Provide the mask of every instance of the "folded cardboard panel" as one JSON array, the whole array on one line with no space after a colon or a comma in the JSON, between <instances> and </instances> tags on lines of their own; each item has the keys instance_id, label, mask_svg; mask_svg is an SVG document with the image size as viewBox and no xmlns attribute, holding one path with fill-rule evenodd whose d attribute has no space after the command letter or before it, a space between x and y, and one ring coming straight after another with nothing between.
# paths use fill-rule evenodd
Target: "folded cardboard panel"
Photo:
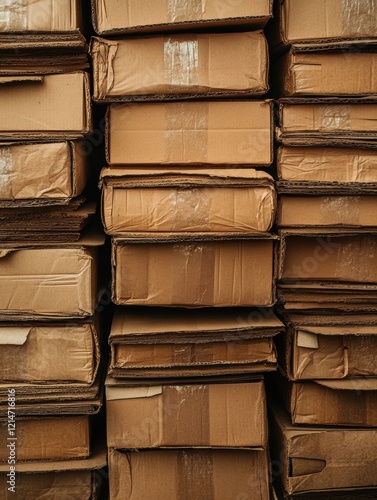
<instances>
[{"instance_id":1,"label":"folded cardboard panel","mask_svg":"<svg viewBox=\"0 0 377 500\"><path fill-rule=\"evenodd\" d=\"M372 232L362 232L333 229L325 234L322 230L311 229L280 230L282 241L280 256L279 278L283 280L296 281L318 281L331 282L377 284L377 236Z\"/></svg>"},{"instance_id":2,"label":"folded cardboard panel","mask_svg":"<svg viewBox=\"0 0 377 500\"><path fill-rule=\"evenodd\" d=\"M0 316L16 319L28 317L35 318L91 316L94 312L97 298L97 255L96 248L73 246L62 246L57 248L55 243L55 247L39 248L27 248L5 249L0 250L0 280L1 284L0 301Z\"/></svg>"},{"instance_id":3,"label":"folded cardboard panel","mask_svg":"<svg viewBox=\"0 0 377 500\"><path fill-rule=\"evenodd\" d=\"M364 141L374 140L377 128L377 104L374 100L362 99L355 100L343 99L281 99L279 103L279 126L277 130L278 140L301 140L304 145L315 145L318 140L330 144L351 144Z\"/></svg>"},{"instance_id":4,"label":"folded cardboard panel","mask_svg":"<svg viewBox=\"0 0 377 500\"><path fill-rule=\"evenodd\" d=\"M199 102L122 104L110 106L107 115L107 162L112 164L145 165L149 164L194 165L210 164L217 165L243 165L266 166L272 163L272 103L268 101L205 101Z\"/></svg>"},{"instance_id":5,"label":"folded cardboard panel","mask_svg":"<svg viewBox=\"0 0 377 500\"><path fill-rule=\"evenodd\" d=\"M289 415L278 405L271 404L271 420L270 425L272 458L278 460L280 475L285 491L289 494L326 490L336 490L344 488L351 488L376 487L377 467L376 455L377 439L377 429L316 427L295 427L290 422Z\"/></svg>"},{"instance_id":6,"label":"folded cardboard panel","mask_svg":"<svg viewBox=\"0 0 377 500\"><path fill-rule=\"evenodd\" d=\"M344 488L335 490L331 489L324 491L324 490L290 494L285 491L281 484L281 481L274 481L274 487L276 492L274 500L356 500L375 500L377 493L377 488L360 488L362 489Z\"/></svg>"},{"instance_id":7,"label":"folded cardboard panel","mask_svg":"<svg viewBox=\"0 0 377 500\"><path fill-rule=\"evenodd\" d=\"M333 195L319 196L286 196L282 195L279 199L277 219L278 227L342 227L346 228L361 227L377 227L377 197L364 195L360 196L337 196Z\"/></svg>"},{"instance_id":8,"label":"folded cardboard panel","mask_svg":"<svg viewBox=\"0 0 377 500\"><path fill-rule=\"evenodd\" d=\"M186 240L135 240L117 239L113 240L113 301L119 305L142 305L199 307L208 306L224 307L244 306L269 307L274 304L274 239L224 240L200 240L193 238Z\"/></svg>"},{"instance_id":9,"label":"folded cardboard panel","mask_svg":"<svg viewBox=\"0 0 377 500\"><path fill-rule=\"evenodd\" d=\"M36 460L58 460L82 458L87 458L90 454L90 422L88 416L67 416L59 418L54 417L50 418L44 417L25 419L16 419L14 427L12 427L14 435L9 436L9 426L7 421L0 424L1 441L8 444L0 448L0 461L7 462L13 449L16 455L17 461ZM10 419L11 423L15 419Z\"/></svg>"},{"instance_id":10,"label":"folded cardboard panel","mask_svg":"<svg viewBox=\"0 0 377 500\"><path fill-rule=\"evenodd\" d=\"M266 39L261 31L243 33L201 34L179 34L168 36L140 38L119 40L93 39L91 48L94 76L94 99L101 101L121 101L143 99L160 99L224 95L232 95L242 94L260 96L268 91L268 56Z\"/></svg>"},{"instance_id":11,"label":"folded cardboard panel","mask_svg":"<svg viewBox=\"0 0 377 500\"><path fill-rule=\"evenodd\" d=\"M359 380L320 381L286 382L286 398L287 408L290 412L293 424L313 425L365 427L377 427L377 378L371 379L366 378Z\"/></svg>"},{"instance_id":12,"label":"folded cardboard panel","mask_svg":"<svg viewBox=\"0 0 377 500\"><path fill-rule=\"evenodd\" d=\"M329 189L337 189L340 183L348 184L352 184L353 188L359 184L364 186L370 184L374 186L377 182L377 152L372 150L357 148L311 147L283 147L278 148L277 157L278 180L289 183L301 183L301 188L308 184L318 189L325 183L329 183Z\"/></svg>"},{"instance_id":13,"label":"folded cardboard panel","mask_svg":"<svg viewBox=\"0 0 377 500\"><path fill-rule=\"evenodd\" d=\"M0 147L0 203L12 200L25 205L25 200L35 203L63 203L83 193L89 173L87 162L78 142L61 142L57 143L29 143L4 145Z\"/></svg>"},{"instance_id":14,"label":"folded cardboard panel","mask_svg":"<svg viewBox=\"0 0 377 500\"><path fill-rule=\"evenodd\" d=\"M82 72L75 73L48 75L42 76L2 77L0 84L0 104L3 118L0 125L0 139L4 140L35 139L62 139L79 138L91 131L91 109L89 79L89 74Z\"/></svg>"},{"instance_id":15,"label":"folded cardboard panel","mask_svg":"<svg viewBox=\"0 0 377 500\"><path fill-rule=\"evenodd\" d=\"M276 203L276 196L272 178L268 174L251 169L197 170L173 170L169 171L144 169L136 170L107 168L102 171L101 175L103 191L102 196L102 217L106 231L113 235L122 235L131 232L169 232L173 231L196 232L265 232L270 230L274 222Z\"/></svg>"},{"instance_id":16,"label":"folded cardboard panel","mask_svg":"<svg viewBox=\"0 0 377 500\"><path fill-rule=\"evenodd\" d=\"M141 371L147 376L158 371L158 377L181 376L189 370L205 377L210 369L215 373L221 374L235 371L244 372L274 370L276 359L273 337L285 327L274 315L271 310L257 311L228 310L220 309L213 310L201 309L190 311L183 309L169 310L154 308L146 314L144 310L128 308L118 308L115 314L110 334L111 355L109 373L117 377L133 377Z\"/></svg>"},{"instance_id":17,"label":"folded cardboard panel","mask_svg":"<svg viewBox=\"0 0 377 500\"><path fill-rule=\"evenodd\" d=\"M78 0L60 0L57 2L53 0L28 0L14 1L4 0L0 14L0 32L70 32L78 30L81 26L81 2Z\"/></svg>"},{"instance_id":18,"label":"folded cardboard panel","mask_svg":"<svg viewBox=\"0 0 377 500\"><path fill-rule=\"evenodd\" d=\"M312 95L327 96L375 95L377 91L377 54L362 52L349 52L327 53L320 52L312 53L296 53L291 51L283 55L276 67L282 83L280 90L283 96L308 96Z\"/></svg>"},{"instance_id":19,"label":"folded cardboard panel","mask_svg":"<svg viewBox=\"0 0 377 500\"><path fill-rule=\"evenodd\" d=\"M235 384L168 385L148 387L132 387L112 386L110 381L106 387L107 415L107 442L109 447L127 449L169 447L266 447L268 439L267 430L267 414L265 396L265 389L263 381Z\"/></svg>"},{"instance_id":20,"label":"folded cardboard panel","mask_svg":"<svg viewBox=\"0 0 377 500\"><path fill-rule=\"evenodd\" d=\"M95 31L99 34L113 34L133 32L149 32L179 30L207 28L230 26L246 26L254 28L262 28L272 16L272 2L268 0L255 0L251 2L244 0L239 0L235 2L204 2L200 0L154 0L153 5L147 0L127 0L121 4L116 0L92 0L92 15Z\"/></svg>"},{"instance_id":21,"label":"folded cardboard panel","mask_svg":"<svg viewBox=\"0 0 377 500\"><path fill-rule=\"evenodd\" d=\"M110 493L112 500L130 500L134 498L143 499L162 498L167 499L180 498L184 500L207 500L248 497L257 500L266 500L269 496L269 477L267 453L261 449L248 450L226 449L219 450L203 449L124 451L109 448L109 471Z\"/></svg>"},{"instance_id":22,"label":"folded cardboard panel","mask_svg":"<svg viewBox=\"0 0 377 500\"><path fill-rule=\"evenodd\" d=\"M8 324L4 323L0 326L0 382L23 382L30 383L51 382L59 382L92 384L97 374L100 356L98 332L93 322L65 323L49 323L45 324L29 323Z\"/></svg>"}]
</instances>

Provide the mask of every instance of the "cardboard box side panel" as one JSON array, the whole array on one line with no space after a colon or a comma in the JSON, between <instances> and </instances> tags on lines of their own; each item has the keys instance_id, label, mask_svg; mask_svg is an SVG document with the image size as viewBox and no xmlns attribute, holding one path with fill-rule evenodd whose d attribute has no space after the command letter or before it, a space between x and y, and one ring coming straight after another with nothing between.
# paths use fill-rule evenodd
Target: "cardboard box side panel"
<instances>
[{"instance_id":1,"label":"cardboard box side panel","mask_svg":"<svg viewBox=\"0 0 377 500\"><path fill-rule=\"evenodd\" d=\"M83 142L75 141L76 142L71 142L73 167L72 186L72 191L71 196L76 197L82 194L86 186L91 173L89 164L88 159L89 151L85 147Z\"/></svg>"}]
</instances>

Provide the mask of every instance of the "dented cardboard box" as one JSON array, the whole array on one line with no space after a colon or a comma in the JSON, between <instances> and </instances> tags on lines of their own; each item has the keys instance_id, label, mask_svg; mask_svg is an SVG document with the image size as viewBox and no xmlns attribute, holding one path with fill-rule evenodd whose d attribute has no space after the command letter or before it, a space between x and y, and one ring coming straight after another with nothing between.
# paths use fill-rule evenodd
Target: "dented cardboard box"
<instances>
[{"instance_id":1,"label":"dented cardboard box","mask_svg":"<svg viewBox=\"0 0 377 500\"><path fill-rule=\"evenodd\" d=\"M101 173L102 199L102 219L107 233L120 236L132 232L169 232L173 231L186 232L268 232L274 223L276 204L276 195L273 180L269 174L252 169L170 170L142 169L137 170L114 168L106 168Z\"/></svg>"},{"instance_id":2,"label":"dented cardboard box","mask_svg":"<svg viewBox=\"0 0 377 500\"><path fill-rule=\"evenodd\" d=\"M144 305L200 307L206 306L227 307L241 306L270 307L275 303L275 238L270 235L259 237L250 236L235 238L215 235L211 238L199 236L170 235L151 238L141 233L133 238L113 238L112 252L113 300L117 305Z\"/></svg>"},{"instance_id":3,"label":"dented cardboard box","mask_svg":"<svg viewBox=\"0 0 377 500\"><path fill-rule=\"evenodd\" d=\"M0 429L1 441L9 446L2 446L0 450L0 462L7 462L13 450L18 461L37 460L57 460L87 458L90 454L90 420L88 416L43 417L24 419L17 418L14 421L15 416L8 420L14 423L14 441L9 440L8 425L8 421L0 422ZM17 401L14 412L16 414L17 410Z\"/></svg>"},{"instance_id":4,"label":"dented cardboard box","mask_svg":"<svg viewBox=\"0 0 377 500\"><path fill-rule=\"evenodd\" d=\"M109 447L127 449L171 447L229 447L233 448L250 447L266 447L268 442L267 423L267 413L264 382L211 384L149 386L145 387L129 387L118 384L113 385L109 379L106 386L107 428L107 441Z\"/></svg>"},{"instance_id":5,"label":"dented cardboard box","mask_svg":"<svg viewBox=\"0 0 377 500\"><path fill-rule=\"evenodd\" d=\"M0 146L0 205L10 205L9 200L15 207L15 201L18 205L33 204L61 204L66 203L73 198L81 195L85 187L89 174L85 152L78 141L46 143L15 143Z\"/></svg>"},{"instance_id":6,"label":"dented cardboard box","mask_svg":"<svg viewBox=\"0 0 377 500\"><path fill-rule=\"evenodd\" d=\"M94 235L82 238L77 242L57 245L51 242L47 242L32 246L22 245L6 247L3 242L0 252L0 280L2 284L0 294L0 317L4 320L34 319L87 317L93 315L98 300L97 291L97 247L103 244L104 240L103 236Z\"/></svg>"},{"instance_id":7,"label":"dented cardboard box","mask_svg":"<svg viewBox=\"0 0 377 500\"><path fill-rule=\"evenodd\" d=\"M112 500L131 500L132 497L141 499L162 498L166 499L181 498L185 500L208 500L224 498L253 498L253 500L265 500L269 498L269 469L267 452L263 449L194 449L126 451L109 448L109 473L110 493Z\"/></svg>"},{"instance_id":8,"label":"dented cardboard box","mask_svg":"<svg viewBox=\"0 0 377 500\"><path fill-rule=\"evenodd\" d=\"M56 499L69 498L73 500L98 500L105 472L101 469L106 468L106 448L97 447L89 458L82 459L17 462L15 471L11 470L12 464L5 463L0 465L0 494L2 499L7 500L15 499L15 494L20 498L39 498L47 495L47 498Z\"/></svg>"},{"instance_id":9,"label":"dented cardboard box","mask_svg":"<svg viewBox=\"0 0 377 500\"><path fill-rule=\"evenodd\" d=\"M177 30L218 28L228 26L239 27L262 28L272 16L272 0L255 0L251 2L244 0L238 0L234 2L221 1L217 2L206 2L195 0L168 0L155 0L152 4L146 0L127 0L119 4L118 0L92 0L92 18L95 31L99 34L120 34L153 32Z\"/></svg>"},{"instance_id":10,"label":"dented cardboard box","mask_svg":"<svg viewBox=\"0 0 377 500\"><path fill-rule=\"evenodd\" d=\"M109 106L107 114L107 139L106 144L108 164L146 165L150 164L189 165L231 165L268 166L272 161L272 101L245 101L204 101L198 102L121 104Z\"/></svg>"},{"instance_id":11,"label":"dented cardboard box","mask_svg":"<svg viewBox=\"0 0 377 500\"><path fill-rule=\"evenodd\" d=\"M288 413L277 404L271 403L271 418L270 423L272 460L279 464L280 479L287 494L308 493L319 491L329 492L345 488L354 489L361 488L376 487L377 467L376 455L377 439L377 429L373 428L368 429L364 428L298 427L291 424Z\"/></svg>"},{"instance_id":12,"label":"dented cardboard box","mask_svg":"<svg viewBox=\"0 0 377 500\"><path fill-rule=\"evenodd\" d=\"M167 36L112 40L97 38L92 39L91 51L93 64L94 84L93 96L95 100L113 102L150 99L154 100L197 97L222 96L236 97L241 95L260 96L268 92L268 51L266 39L261 31L243 33L201 34L178 34Z\"/></svg>"},{"instance_id":13,"label":"dented cardboard box","mask_svg":"<svg viewBox=\"0 0 377 500\"><path fill-rule=\"evenodd\" d=\"M0 382L50 383L57 382L92 384L97 376L100 358L99 333L98 329L93 321L83 321L85 322L39 323L2 323L0 327Z\"/></svg>"},{"instance_id":14,"label":"dented cardboard box","mask_svg":"<svg viewBox=\"0 0 377 500\"><path fill-rule=\"evenodd\" d=\"M79 138L91 132L92 126L89 74L81 72L63 74L18 76L0 77L0 105L2 112L2 120L0 126L0 139L2 140L71 139Z\"/></svg>"},{"instance_id":15,"label":"dented cardboard box","mask_svg":"<svg viewBox=\"0 0 377 500\"><path fill-rule=\"evenodd\" d=\"M275 67L280 79L280 91L282 96L328 96L377 95L377 54L372 52L348 52L326 53L321 52L309 53L297 53L290 51L281 57Z\"/></svg>"},{"instance_id":16,"label":"dented cardboard box","mask_svg":"<svg viewBox=\"0 0 377 500\"><path fill-rule=\"evenodd\" d=\"M349 228L359 228L364 227L369 228L377 226L377 197L371 195L339 196L329 195L316 196L312 195L297 196L281 195L279 198L277 218L277 225L281 228L287 227L291 228L296 227L323 227L332 228L336 227Z\"/></svg>"},{"instance_id":17,"label":"dented cardboard box","mask_svg":"<svg viewBox=\"0 0 377 500\"><path fill-rule=\"evenodd\" d=\"M117 309L114 316L109 339L111 350L109 374L114 377L146 377L153 378L218 375L237 373L263 372L275 369L276 357L273 337L285 328L271 310L214 309L200 309L196 310L153 308L147 310L127 307Z\"/></svg>"},{"instance_id":18,"label":"dented cardboard box","mask_svg":"<svg viewBox=\"0 0 377 500\"><path fill-rule=\"evenodd\" d=\"M318 145L331 145L376 147L377 113L377 101L369 98L354 99L340 98L321 98L315 99L288 98L279 100L279 124L276 131L278 140L285 145L313 146Z\"/></svg>"}]
</instances>

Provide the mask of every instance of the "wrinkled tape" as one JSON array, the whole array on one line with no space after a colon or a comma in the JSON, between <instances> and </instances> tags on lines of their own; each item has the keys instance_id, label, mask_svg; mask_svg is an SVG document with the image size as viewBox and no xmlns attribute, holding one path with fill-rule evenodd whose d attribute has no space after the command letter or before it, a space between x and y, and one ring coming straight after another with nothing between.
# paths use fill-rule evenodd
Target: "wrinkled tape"
<instances>
[{"instance_id":1,"label":"wrinkled tape","mask_svg":"<svg viewBox=\"0 0 377 500\"><path fill-rule=\"evenodd\" d=\"M343 196L329 196L324 199L320 206L320 219L322 224L328 224L330 220L333 220L335 224L347 218L347 224L358 226L360 225L360 197L358 196L347 197Z\"/></svg>"},{"instance_id":2,"label":"wrinkled tape","mask_svg":"<svg viewBox=\"0 0 377 500\"><path fill-rule=\"evenodd\" d=\"M8 146L0 149L0 199L12 199L12 189L11 185L13 169L12 156L11 150Z\"/></svg>"},{"instance_id":3,"label":"wrinkled tape","mask_svg":"<svg viewBox=\"0 0 377 500\"><path fill-rule=\"evenodd\" d=\"M377 239L371 235L365 234L367 235L360 235L358 239L354 238L347 244L341 243L337 252L337 259L335 273L335 277L342 279L349 274L351 269L357 271L354 275L354 280L358 282L365 282L370 275L370 268L371 264L375 259L377 255ZM333 239L336 243L336 238Z\"/></svg>"},{"instance_id":4,"label":"wrinkled tape","mask_svg":"<svg viewBox=\"0 0 377 500\"><path fill-rule=\"evenodd\" d=\"M1 0L2 5L0 8L0 31L13 31L26 30L28 26L28 14L27 5L25 5L25 0Z\"/></svg>"},{"instance_id":5,"label":"wrinkled tape","mask_svg":"<svg viewBox=\"0 0 377 500\"><path fill-rule=\"evenodd\" d=\"M327 130L350 130L350 119L351 111L350 106L346 105L325 105L321 107L322 112L321 121L321 125L322 129Z\"/></svg>"},{"instance_id":6,"label":"wrinkled tape","mask_svg":"<svg viewBox=\"0 0 377 500\"><path fill-rule=\"evenodd\" d=\"M210 450L186 450L177 452L177 469L178 473L177 478L177 500L190 500L199 499L214 500L213 461L213 452Z\"/></svg>"},{"instance_id":7,"label":"wrinkled tape","mask_svg":"<svg viewBox=\"0 0 377 500\"><path fill-rule=\"evenodd\" d=\"M172 217L171 224L173 230L181 231L182 229L189 230L194 227L199 227L202 231L209 230L210 223L209 219L210 207L210 202L208 197L204 194L202 189L179 189L172 191L169 197Z\"/></svg>"},{"instance_id":8,"label":"wrinkled tape","mask_svg":"<svg viewBox=\"0 0 377 500\"><path fill-rule=\"evenodd\" d=\"M343 35L348 38L354 36L371 36L375 34L377 27L376 17L377 9L375 0L342 0L341 9L342 7L342 27Z\"/></svg>"},{"instance_id":9,"label":"wrinkled tape","mask_svg":"<svg viewBox=\"0 0 377 500\"><path fill-rule=\"evenodd\" d=\"M165 143L165 162L170 163L205 163L207 160L208 138L208 102L170 103L165 105L165 135L164 139Z\"/></svg>"},{"instance_id":10,"label":"wrinkled tape","mask_svg":"<svg viewBox=\"0 0 377 500\"><path fill-rule=\"evenodd\" d=\"M192 36L190 41L189 37L184 40L173 37L166 38L164 42L164 55L165 77L165 81L170 92L182 90L182 87L188 87L197 86L199 82L199 50L198 41L196 36Z\"/></svg>"},{"instance_id":11,"label":"wrinkled tape","mask_svg":"<svg viewBox=\"0 0 377 500\"><path fill-rule=\"evenodd\" d=\"M205 11L205 5L207 0L167 0L167 10L169 23L201 20Z\"/></svg>"}]
</instances>

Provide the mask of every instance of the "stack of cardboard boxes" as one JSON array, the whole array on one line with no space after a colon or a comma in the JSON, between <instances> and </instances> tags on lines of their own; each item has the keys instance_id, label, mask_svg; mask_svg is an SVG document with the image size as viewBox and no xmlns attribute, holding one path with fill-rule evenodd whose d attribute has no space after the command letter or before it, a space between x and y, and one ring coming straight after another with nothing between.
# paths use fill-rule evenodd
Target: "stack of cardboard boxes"
<instances>
[{"instance_id":1,"label":"stack of cardboard boxes","mask_svg":"<svg viewBox=\"0 0 377 500\"><path fill-rule=\"evenodd\" d=\"M106 111L106 150L108 165L101 173L102 217L106 232L112 236L112 262L113 300L117 306L110 336L111 354L106 390L110 499L155 498L219 499L224 498L269 498L269 468L266 399L262 372L275 370L276 362L273 338L283 327L270 308L275 304L275 272L276 238L269 232L274 222L276 198L272 176L256 168L269 166L272 161L272 103L260 98L268 91L268 50L262 28L271 15L270 1L202 4L195 2L127 2L127 8L115 1L93 1L95 29L100 36L92 44L95 101L112 103ZM101 37L122 34L122 38Z\"/></svg>"},{"instance_id":2,"label":"stack of cardboard boxes","mask_svg":"<svg viewBox=\"0 0 377 500\"><path fill-rule=\"evenodd\" d=\"M93 234L88 225L96 206L86 201L83 193L89 173L79 140L92 130L89 77L83 70L87 64L86 44L80 29L79 2L40 1L3 2L0 13L0 74L0 105L2 112L0 131L0 197L1 240L0 257L0 441L0 498L61 498L98 499L99 487L95 472L107 463L104 451L92 449L90 434L91 415L99 412L101 405L100 331L98 318L94 318L97 296L97 247L103 243L103 237Z\"/></svg>"},{"instance_id":3,"label":"stack of cardboard boxes","mask_svg":"<svg viewBox=\"0 0 377 500\"><path fill-rule=\"evenodd\" d=\"M283 498L376 498L377 403L376 351L377 234L376 199L377 163L375 134L377 101L376 53L364 49L375 46L377 39L375 2L307 2L286 0L278 4L280 23L280 48L289 46L276 65L276 82L281 98L279 102L277 138L280 143L277 158L279 201L277 222L281 239L279 266L279 295L284 307L282 314L288 329L287 334L278 341L279 361L282 375L275 378L275 388L280 394L291 417L275 403L272 407L271 429L278 488Z\"/></svg>"}]
</instances>

